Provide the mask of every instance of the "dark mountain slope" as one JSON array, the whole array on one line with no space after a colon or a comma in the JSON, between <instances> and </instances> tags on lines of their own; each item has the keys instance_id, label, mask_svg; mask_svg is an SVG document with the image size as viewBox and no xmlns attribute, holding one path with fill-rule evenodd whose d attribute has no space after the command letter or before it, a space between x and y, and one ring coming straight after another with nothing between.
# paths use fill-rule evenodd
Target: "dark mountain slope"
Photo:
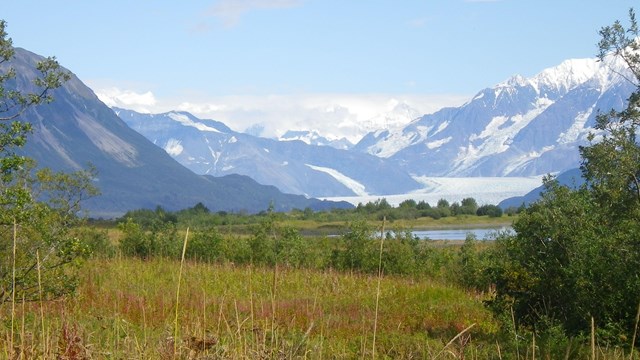
<instances>
[{"instance_id":1,"label":"dark mountain slope","mask_svg":"<svg viewBox=\"0 0 640 360\"><path fill-rule=\"evenodd\" d=\"M25 154L36 159L38 165L59 170L76 170L91 164L98 169L97 184L103 195L88 201L86 205L92 216L113 217L135 208L150 208L160 205L170 210L185 208L201 202L212 210L243 210L255 212L267 209L272 201L277 210L308 207L319 208L332 205L313 199L280 193L273 187L261 185L245 177L231 176L218 178L196 175L178 163L164 151L130 128L86 86L76 76L72 76L71 80L53 92L55 102L29 109L20 119L32 123L34 130L24 150ZM19 75L9 86L20 89L27 89L36 75L35 64L41 57L22 49L16 49L16 56L9 65L14 67ZM333 203L337 206L348 206L344 203Z\"/></svg>"}]
</instances>

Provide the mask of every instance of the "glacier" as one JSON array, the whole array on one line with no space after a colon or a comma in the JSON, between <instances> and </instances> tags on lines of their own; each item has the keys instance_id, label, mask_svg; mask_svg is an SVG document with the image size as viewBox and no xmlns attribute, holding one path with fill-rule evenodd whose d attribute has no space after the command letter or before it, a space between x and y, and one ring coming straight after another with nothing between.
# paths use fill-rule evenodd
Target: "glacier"
<instances>
[{"instance_id":1,"label":"glacier","mask_svg":"<svg viewBox=\"0 0 640 360\"><path fill-rule=\"evenodd\" d=\"M427 202L434 207L440 199L445 199L451 203L460 201L465 198L472 197L481 205L490 204L497 204L505 199L524 195L541 185L543 176L519 177L434 177L420 176L415 178L423 185L423 189L404 194L372 195L368 195L333 197L323 197L324 200L341 201L346 201L354 205L370 202L384 198L394 207L404 201L410 199Z\"/></svg>"}]
</instances>

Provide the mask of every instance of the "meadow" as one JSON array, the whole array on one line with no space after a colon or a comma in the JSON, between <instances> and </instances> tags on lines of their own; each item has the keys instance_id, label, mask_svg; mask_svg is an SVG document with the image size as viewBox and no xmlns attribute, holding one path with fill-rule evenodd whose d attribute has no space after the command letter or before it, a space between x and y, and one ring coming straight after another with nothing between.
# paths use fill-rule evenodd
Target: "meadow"
<instances>
[{"instance_id":1,"label":"meadow","mask_svg":"<svg viewBox=\"0 0 640 360\"><path fill-rule=\"evenodd\" d=\"M429 280L398 277L378 277L371 275L298 269L207 264L186 262L182 270L182 279L179 284L180 262L164 259L146 260L115 258L91 260L84 264L77 295L51 302L21 304L15 311L13 340L7 330L11 307L4 306L1 313L5 323L3 338L4 357L11 358L11 342L16 355L26 358L60 358L64 359L105 358L145 358L149 359L196 358L310 358L460 358L465 354L485 354L497 351L485 342L475 346L475 340L491 338L497 332L497 324L481 303L482 295L466 293L458 288Z\"/></svg>"},{"instance_id":2,"label":"meadow","mask_svg":"<svg viewBox=\"0 0 640 360\"><path fill-rule=\"evenodd\" d=\"M386 240L369 238L362 253L364 261L356 268L341 260L348 252L351 234L381 225L374 222L342 225L342 237L291 236L291 224L278 222L272 213L261 224L244 228L250 234L179 229L174 227L146 230L128 225L101 230L84 228L78 233L95 246L93 256L78 265L78 285L75 292L54 300L6 303L0 307L0 357L10 359L370 359L503 359L568 358L630 359L639 358L630 350L581 339L542 335L525 328L518 328L508 319L497 318L485 304L494 297L491 286L469 286L469 276L475 269L469 257L493 247L493 243L471 239L463 243L441 242L403 238L401 231ZM497 222L486 217L451 217L428 221L431 228ZM165 255L126 253L126 237L163 243L152 249ZM261 257L243 257L257 239L276 250ZM296 263L294 254L278 247L276 240L296 250L306 261ZM207 243L217 252L213 258L193 250L201 249ZM408 259L405 249L415 249L409 265L396 263ZM306 221L305 228L313 230L314 226ZM386 226L401 228L401 223Z\"/></svg>"}]
</instances>

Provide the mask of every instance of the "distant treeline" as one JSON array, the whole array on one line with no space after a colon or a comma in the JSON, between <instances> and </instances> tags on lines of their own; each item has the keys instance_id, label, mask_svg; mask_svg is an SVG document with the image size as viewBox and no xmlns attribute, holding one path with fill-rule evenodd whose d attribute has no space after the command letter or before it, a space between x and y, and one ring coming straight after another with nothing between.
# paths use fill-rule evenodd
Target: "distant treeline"
<instances>
[{"instance_id":1,"label":"distant treeline","mask_svg":"<svg viewBox=\"0 0 640 360\"><path fill-rule=\"evenodd\" d=\"M450 203L445 199L440 199L436 204L432 205L424 201L406 200L394 207L385 198L381 198L364 204L360 203L353 209L334 209L319 211L315 211L310 208L300 209L294 209L286 213L273 213L268 209L253 215L245 212L210 211L203 203L197 203L192 207L177 211L169 211L160 206L153 209L140 209L129 211L115 222L120 223L129 218L147 229L155 224L170 222L184 227L221 226L240 226L260 223L266 215L270 214L280 221L289 220L310 220L320 222L351 221L361 219L376 221L412 220L427 217L435 219L462 215L500 217L504 215L510 216L522 212L524 205L518 208L512 207L505 210L496 205L491 204L479 205L474 198L468 197L459 202Z\"/></svg>"}]
</instances>

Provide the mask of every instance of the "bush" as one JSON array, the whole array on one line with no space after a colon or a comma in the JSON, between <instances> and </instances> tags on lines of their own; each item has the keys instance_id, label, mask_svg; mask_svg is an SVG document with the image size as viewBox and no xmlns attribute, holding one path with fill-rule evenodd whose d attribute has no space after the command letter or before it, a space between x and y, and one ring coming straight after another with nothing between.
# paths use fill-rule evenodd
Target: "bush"
<instances>
[{"instance_id":1,"label":"bush","mask_svg":"<svg viewBox=\"0 0 640 360\"><path fill-rule=\"evenodd\" d=\"M88 250L93 257L103 257L110 258L115 256L116 250L115 246L111 242L108 236L108 232L105 230L98 230L94 228L82 227L75 231L76 236L78 236L87 247Z\"/></svg>"},{"instance_id":2,"label":"bush","mask_svg":"<svg viewBox=\"0 0 640 360\"><path fill-rule=\"evenodd\" d=\"M195 259L203 261L212 262L221 260L221 247L222 237L214 227L191 233L186 250L185 256L190 259Z\"/></svg>"}]
</instances>

